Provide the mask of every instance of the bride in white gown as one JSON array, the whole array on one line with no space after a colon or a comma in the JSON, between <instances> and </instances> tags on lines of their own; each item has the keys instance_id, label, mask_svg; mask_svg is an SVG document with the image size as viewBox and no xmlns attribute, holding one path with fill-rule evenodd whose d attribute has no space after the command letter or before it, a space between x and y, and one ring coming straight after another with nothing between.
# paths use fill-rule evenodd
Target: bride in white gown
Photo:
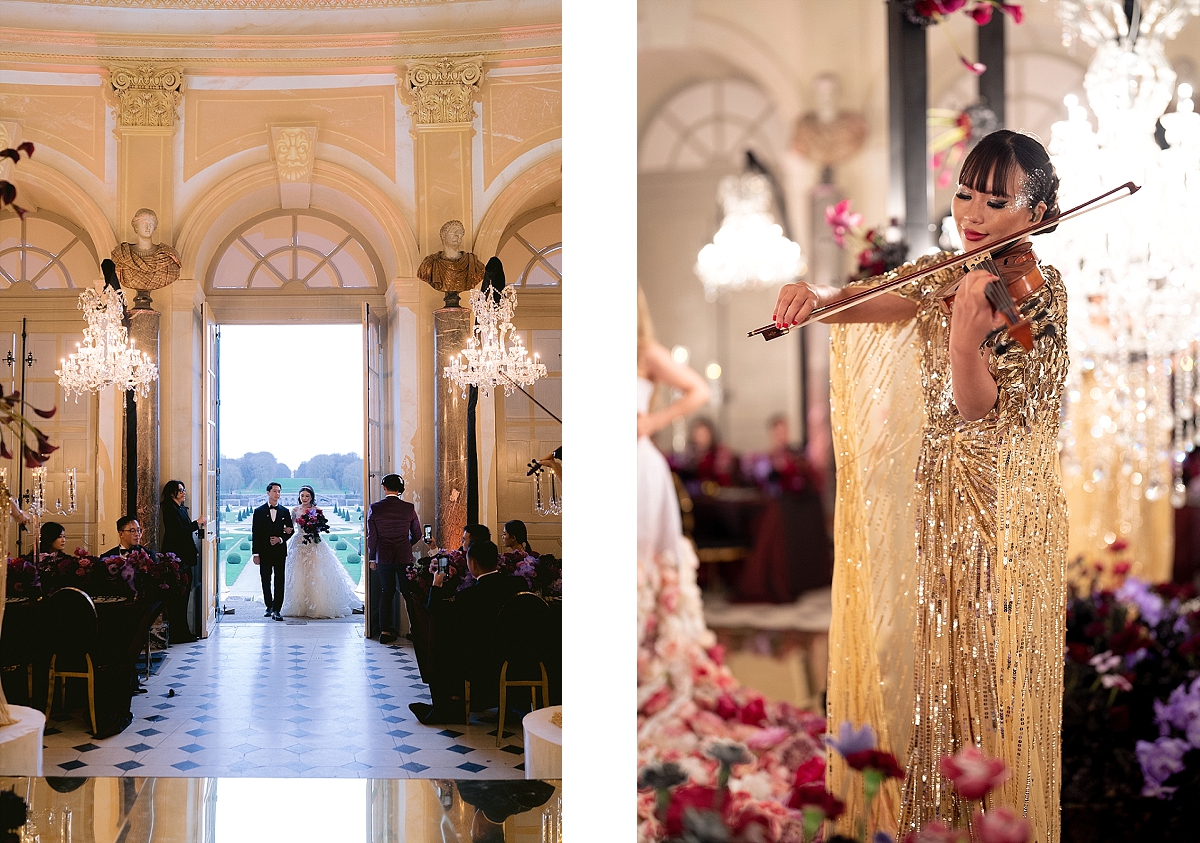
<instances>
[{"instance_id":1,"label":"bride in white gown","mask_svg":"<svg viewBox=\"0 0 1200 843\"><path fill-rule=\"evenodd\" d=\"M698 410L709 398L709 390L703 379L692 369L675 361L668 350L655 341L643 293L638 288L637 545L638 577L638 700L639 742L652 740L657 726L671 719L691 698L693 670L699 662L707 662L706 649L714 644L712 635L705 626L699 589L696 583L697 558L689 542L683 537L679 502L668 464L649 437L668 426L673 420ZM680 389L682 395L667 407L651 412L651 399L658 384Z\"/></svg>"},{"instance_id":2,"label":"bride in white gown","mask_svg":"<svg viewBox=\"0 0 1200 843\"><path fill-rule=\"evenodd\" d=\"M330 546L327 539L310 537L308 542L304 541L304 532L299 525L299 516L314 508L315 492L307 485L300 488L299 505L291 510L296 531L290 540L285 566L285 583L284 598L280 614L284 616L315 618L332 618L348 616L364 605L355 593L355 585Z\"/></svg>"}]
</instances>

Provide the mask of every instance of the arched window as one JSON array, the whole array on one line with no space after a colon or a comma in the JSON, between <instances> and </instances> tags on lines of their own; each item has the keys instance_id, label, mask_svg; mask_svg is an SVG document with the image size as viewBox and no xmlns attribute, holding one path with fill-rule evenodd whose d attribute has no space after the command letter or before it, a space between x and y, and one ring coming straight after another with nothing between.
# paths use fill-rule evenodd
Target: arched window
<instances>
[{"instance_id":1,"label":"arched window","mask_svg":"<svg viewBox=\"0 0 1200 843\"><path fill-rule=\"evenodd\" d=\"M28 283L36 290L89 288L102 275L93 245L85 232L67 219L46 211L28 212L23 217L7 212L0 218L0 289L7 289L16 283Z\"/></svg>"},{"instance_id":2,"label":"arched window","mask_svg":"<svg viewBox=\"0 0 1200 843\"><path fill-rule=\"evenodd\" d=\"M501 239L498 254L505 268L506 284L519 288L553 288L562 286L562 215L560 206L548 205L522 214L510 224Z\"/></svg>"},{"instance_id":3,"label":"arched window","mask_svg":"<svg viewBox=\"0 0 1200 843\"><path fill-rule=\"evenodd\" d=\"M740 169L746 151L751 150L763 161L776 160L780 151L784 149L785 131L774 105L765 92L752 82L735 78L699 82L685 88L665 102L647 125L640 142L639 173L699 170L732 165Z\"/></svg>"},{"instance_id":4,"label":"arched window","mask_svg":"<svg viewBox=\"0 0 1200 843\"><path fill-rule=\"evenodd\" d=\"M311 289L367 288L384 286L383 271L378 257L363 237L345 222L319 211L310 209L301 212L281 213L273 212L254 218L233 234L221 245L207 280L210 289L279 289L291 283Z\"/></svg>"}]
</instances>

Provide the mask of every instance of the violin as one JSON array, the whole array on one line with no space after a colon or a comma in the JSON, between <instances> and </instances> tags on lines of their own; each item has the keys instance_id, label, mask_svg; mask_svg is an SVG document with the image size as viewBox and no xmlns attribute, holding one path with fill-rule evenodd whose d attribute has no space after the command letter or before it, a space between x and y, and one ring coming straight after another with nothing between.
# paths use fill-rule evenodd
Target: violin
<instances>
[{"instance_id":1,"label":"violin","mask_svg":"<svg viewBox=\"0 0 1200 843\"><path fill-rule=\"evenodd\" d=\"M815 308L807 320L799 325L780 328L772 323L748 332L747 337L761 335L768 341L789 333L793 327L803 327L894 290L911 281L951 267L962 266L966 272L979 268L987 269L1001 280L989 283L985 291L989 301L1004 317L1010 335L1028 350L1032 349L1033 339L1030 320L1021 314L1018 305L1043 286L1045 282L1030 245L1023 244L1024 248L1015 245L1024 238L1134 194L1141 188L1132 182L1127 182L1066 211L1029 226L1000 241L957 255L868 289L857 292L837 302ZM934 293L949 313L959 281L955 281ZM1123 195L1115 196L1119 191L1129 191Z\"/></svg>"},{"instance_id":2,"label":"violin","mask_svg":"<svg viewBox=\"0 0 1200 843\"><path fill-rule=\"evenodd\" d=\"M985 294L990 304L1003 318L1010 337L1017 341L1026 351L1032 351L1034 342L1032 318L1024 314L1019 306L1045 285L1045 281L1029 242L1011 243L990 255L985 255L963 264L963 275L977 269L984 269L997 278L985 285ZM935 295L944 313L951 313L960 278L940 290ZM1055 330L1054 325L1048 325L1039 332L1039 337ZM987 336L990 342L1002 329L998 329Z\"/></svg>"}]
</instances>

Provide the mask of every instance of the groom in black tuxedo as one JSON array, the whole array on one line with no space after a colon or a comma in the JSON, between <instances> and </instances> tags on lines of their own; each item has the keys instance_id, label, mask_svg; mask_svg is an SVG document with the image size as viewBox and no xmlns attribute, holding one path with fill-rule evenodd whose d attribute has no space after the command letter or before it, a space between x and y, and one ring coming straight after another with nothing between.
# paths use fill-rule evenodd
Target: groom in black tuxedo
<instances>
[{"instance_id":1,"label":"groom in black tuxedo","mask_svg":"<svg viewBox=\"0 0 1200 843\"><path fill-rule=\"evenodd\" d=\"M259 566L266 611L263 615L282 622L280 611L284 597L285 566L287 551L287 540L294 531L290 512L284 507L277 506L282 487L279 483L272 481L267 487L268 502L257 508L253 513L252 526L252 561ZM274 597L272 597L272 573L274 577Z\"/></svg>"}]
</instances>

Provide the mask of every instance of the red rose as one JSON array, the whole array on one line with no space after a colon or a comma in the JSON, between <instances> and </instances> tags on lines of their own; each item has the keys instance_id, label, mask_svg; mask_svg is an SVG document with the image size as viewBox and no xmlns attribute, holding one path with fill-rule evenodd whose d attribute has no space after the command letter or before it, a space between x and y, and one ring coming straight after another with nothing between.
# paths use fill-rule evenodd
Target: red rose
<instances>
[{"instance_id":1,"label":"red rose","mask_svg":"<svg viewBox=\"0 0 1200 843\"><path fill-rule=\"evenodd\" d=\"M739 713L739 718L742 723L755 726L761 725L766 719L766 713L764 699L761 697L757 697L745 705Z\"/></svg>"},{"instance_id":2,"label":"red rose","mask_svg":"<svg viewBox=\"0 0 1200 843\"><path fill-rule=\"evenodd\" d=\"M964 749L956 755L943 757L940 767L943 774L952 781L957 792L965 799L979 799L1008 778L1008 774L1005 763L1000 759L987 758L980 750L972 746Z\"/></svg>"},{"instance_id":3,"label":"red rose","mask_svg":"<svg viewBox=\"0 0 1200 843\"><path fill-rule=\"evenodd\" d=\"M821 811L826 819L834 820L844 812L845 804L828 792L822 784L806 784L795 789L788 803L788 807L801 810L808 806Z\"/></svg>"},{"instance_id":4,"label":"red rose","mask_svg":"<svg viewBox=\"0 0 1200 843\"><path fill-rule=\"evenodd\" d=\"M737 704L729 694L723 694L718 700L716 710L716 714L724 720L731 720L737 717L739 710Z\"/></svg>"},{"instance_id":5,"label":"red rose","mask_svg":"<svg viewBox=\"0 0 1200 843\"><path fill-rule=\"evenodd\" d=\"M1074 661L1083 664L1087 663L1094 653L1093 648L1088 645L1077 642L1069 642L1067 645L1067 653L1069 658Z\"/></svg>"},{"instance_id":6,"label":"red rose","mask_svg":"<svg viewBox=\"0 0 1200 843\"><path fill-rule=\"evenodd\" d=\"M687 808L693 808L699 811L713 810L716 792L713 787L688 783L671 790L671 798L665 818L666 837L680 837L683 833L683 817Z\"/></svg>"},{"instance_id":7,"label":"red rose","mask_svg":"<svg viewBox=\"0 0 1200 843\"><path fill-rule=\"evenodd\" d=\"M900 768L893 754L875 749L871 749L848 753L845 757L846 761L853 769L860 770L874 769L888 778L904 778L904 769Z\"/></svg>"},{"instance_id":8,"label":"red rose","mask_svg":"<svg viewBox=\"0 0 1200 843\"><path fill-rule=\"evenodd\" d=\"M815 757L810 759L798 767L796 771L793 786L795 788L813 783L823 782L825 774L825 763L823 759L819 757Z\"/></svg>"},{"instance_id":9,"label":"red rose","mask_svg":"<svg viewBox=\"0 0 1200 843\"><path fill-rule=\"evenodd\" d=\"M1127 561L1122 561L1114 564L1112 569L1114 574L1119 575L1124 575L1128 573L1131 568L1131 563Z\"/></svg>"},{"instance_id":10,"label":"red rose","mask_svg":"<svg viewBox=\"0 0 1200 843\"><path fill-rule=\"evenodd\" d=\"M1029 837L1029 822L1023 817L1016 814L1010 809L1002 806L987 812L977 811L974 818L981 843L1026 843Z\"/></svg>"},{"instance_id":11,"label":"red rose","mask_svg":"<svg viewBox=\"0 0 1200 843\"><path fill-rule=\"evenodd\" d=\"M1128 541L1119 538L1114 540L1111 544L1109 544L1107 549L1112 552L1119 552L1128 548ZM1019 9L1021 7L1015 7ZM1004 10L1008 12L1008 9Z\"/></svg>"}]
</instances>

